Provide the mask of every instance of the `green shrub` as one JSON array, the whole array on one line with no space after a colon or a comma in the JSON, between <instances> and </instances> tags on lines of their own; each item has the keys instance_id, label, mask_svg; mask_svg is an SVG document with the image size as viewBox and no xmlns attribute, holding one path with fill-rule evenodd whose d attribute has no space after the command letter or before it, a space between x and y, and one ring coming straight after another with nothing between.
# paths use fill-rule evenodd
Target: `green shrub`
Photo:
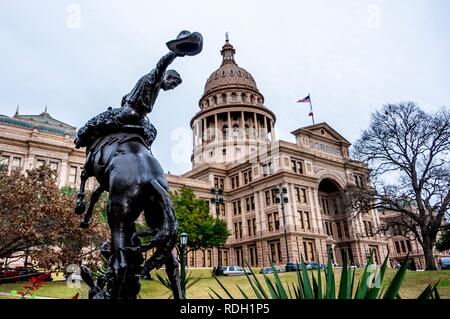
<instances>
[{"instance_id":1,"label":"green shrub","mask_svg":"<svg viewBox=\"0 0 450 319\"><path fill-rule=\"evenodd\" d=\"M336 299L336 284L333 266L331 262L332 259L329 251L328 258L328 263L326 269L317 268L317 278L312 271L310 280L306 266L302 256L301 266L297 271L297 284L284 285L270 259L270 263L273 270L273 279L270 279L268 275L263 274L265 288L262 283L255 275L250 266L251 274L246 274L249 283L257 299ZM374 272L373 253L369 257L368 262L358 283L355 286L355 269L348 265L347 258L344 258L337 299L400 299L399 291L403 283L408 265L409 256L406 257L393 279L385 290L381 289L383 282L388 260L388 255L385 259L381 267ZM416 299L440 299L437 287L439 281L433 284L429 284ZM231 293L220 281L215 275L214 277L228 298L234 299ZM210 298L224 298L211 288ZM249 297L238 284L237 287L242 294L242 298L249 299ZM325 271L325 284L322 283L322 271Z\"/></svg>"}]
</instances>

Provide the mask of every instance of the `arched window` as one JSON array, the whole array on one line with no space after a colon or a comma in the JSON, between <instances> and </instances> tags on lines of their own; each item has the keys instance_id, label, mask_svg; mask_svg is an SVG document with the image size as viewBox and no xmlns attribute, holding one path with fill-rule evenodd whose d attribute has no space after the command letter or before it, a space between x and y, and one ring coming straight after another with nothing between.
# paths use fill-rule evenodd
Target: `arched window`
<instances>
[{"instance_id":1,"label":"arched window","mask_svg":"<svg viewBox=\"0 0 450 319\"><path fill-rule=\"evenodd\" d=\"M227 98L226 94L222 94L222 103L227 103Z\"/></svg>"},{"instance_id":2,"label":"arched window","mask_svg":"<svg viewBox=\"0 0 450 319\"><path fill-rule=\"evenodd\" d=\"M248 138L250 134L249 125L246 124L245 127L245 133L247 138Z\"/></svg>"},{"instance_id":3,"label":"arched window","mask_svg":"<svg viewBox=\"0 0 450 319\"><path fill-rule=\"evenodd\" d=\"M210 106L209 99L206 99L205 106L208 107Z\"/></svg>"},{"instance_id":4,"label":"arched window","mask_svg":"<svg viewBox=\"0 0 450 319\"><path fill-rule=\"evenodd\" d=\"M224 125L222 129L223 137L224 138L226 138L228 135L228 126L226 125Z\"/></svg>"},{"instance_id":5,"label":"arched window","mask_svg":"<svg viewBox=\"0 0 450 319\"><path fill-rule=\"evenodd\" d=\"M242 93L241 97L241 101L244 103L248 102L247 101L247 95L244 93Z\"/></svg>"},{"instance_id":6,"label":"arched window","mask_svg":"<svg viewBox=\"0 0 450 319\"><path fill-rule=\"evenodd\" d=\"M213 96L213 101L214 105L217 105L217 96Z\"/></svg>"},{"instance_id":7,"label":"arched window","mask_svg":"<svg viewBox=\"0 0 450 319\"><path fill-rule=\"evenodd\" d=\"M251 94L250 99L251 104L254 104L255 98L253 94L252 96Z\"/></svg>"},{"instance_id":8,"label":"arched window","mask_svg":"<svg viewBox=\"0 0 450 319\"><path fill-rule=\"evenodd\" d=\"M233 127L233 137L238 137L239 135L239 126L236 124L234 124Z\"/></svg>"},{"instance_id":9,"label":"arched window","mask_svg":"<svg viewBox=\"0 0 450 319\"><path fill-rule=\"evenodd\" d=\"M231 95L231 98L232 102L235 102L233 103L237 102L237 97L236 93L233 92Z\"/></svg>"}]
</instances>

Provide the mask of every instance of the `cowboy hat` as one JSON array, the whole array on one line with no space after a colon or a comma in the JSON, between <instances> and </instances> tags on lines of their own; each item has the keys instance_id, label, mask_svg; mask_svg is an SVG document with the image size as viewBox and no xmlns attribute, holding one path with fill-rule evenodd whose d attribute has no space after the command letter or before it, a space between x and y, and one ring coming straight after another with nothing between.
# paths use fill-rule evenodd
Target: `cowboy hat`
<instances>
[{"instance_id":1,"label":"cowboy hat","mask_svg":"<svg viewBox=\"0 0 450 319\"><path fill-rule=\"evenodd\" d=\"M201 34L197 32L192 33L186 30L182 30L179 34L175 40L172 40L166 43L167 47L172 51L178 54L185 55L193 56L201 52L203 44L203 39Z\"/></svg>"}]
</instances>

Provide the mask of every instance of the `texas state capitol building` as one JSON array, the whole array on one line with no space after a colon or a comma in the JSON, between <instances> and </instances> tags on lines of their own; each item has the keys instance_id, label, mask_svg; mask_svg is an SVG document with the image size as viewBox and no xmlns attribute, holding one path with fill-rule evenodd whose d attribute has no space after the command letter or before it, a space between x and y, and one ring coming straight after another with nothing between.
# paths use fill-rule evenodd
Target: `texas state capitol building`
<instances>
[{"instance_id":1,"label":"texas state capitol building","mask_svg":"<svg viewBox=\"0 0 450 319\"><path fill-rule=\"evenodd\" d=\"M342 265L342 255L347 252L355 265L366 263L367 255L373 249L378 263L387 255L387 242L385 237L371 236L371 230L377 227L380 222L377 213L373 212L353 220L343 206L344 191L349 185L360 184L368 175L368 168L366 164L353 161L349 156L348 150L350 143L325 122L297 129L293 132L296 142L292 143L275 139L276 116L264 103L264 98L251 74L236 64L234 47L227 41L221 50L222 64L207 80L203 94L199 102L200 111L190 120L193 136L192 170L180 176L167 175L171 190L176 190L184 186L191 188L198 197L209 201L212 187L224 189L224 204L219 206L219 218L226 220L231 236L223 247L188 253L187 267L211 267L217 265L219 258L222 265L244 265L244 259L252 266L268 266L268 256L278 265L284 265L287 261L284 233L285 228L290 262L299 261L302 254L307 261L327 262L327 250L331 249L337 264ZM24 171L46 163L58 171L58 186L79 187L81 169L84 164L85 150L74 148L75 128L51 117L46 110L38 115L20 115L18 111L13 117L0 115L0 163L3 169ZM285 205L284 218L280 205L274 202L273 187L286 187L289 202ZM93 189L94 179L90 179L87 188ZM216 206L211 204L211 214L216 215Z\"/></svg>"},{"instance_id":2,"label":"texas state capitol building","mask_svg":"<svg viewBox=\"0 0 450 319\"><path fill-rule=\"evenodd\" d=\"M244 265L244 259L252 266L269 266L269 257L278 265L286 264L287 258L284 232L285 224L290 262L300 261L303 254L305 260L327 262L327 250L332 249L336 263L342 265L342 255L347 252L354 264L365 264L370 251L374 251L378 264L387 256L387 239L378 235L373 236L371 231L381 223L375 211L353 220L343 206L344 190L350 185L360 185L368 176L368 166L349 158L349 142L325 122L294 130L295 143L275 139L276 116L264 103L264 98L251 74L235 62L235 49L227 40L221 51L222 63L207 79L204 92L199 102L200 111L193 117L190 124L193 132L192 170L178 177L169 174L168 179L172 191L184 185L191 187L198 196L209 200L211 187L224 189L224 204L219 206L219 217L226 221L231 234L225 246L188 254L187 265L191 267L213 267L220 260L221 265ZM274 202L273 187L286 187L288 200L284 210L284 220L281 205ZM211 204L211 214L216 215L216 206Z\"/></svg>"}]
</instances>

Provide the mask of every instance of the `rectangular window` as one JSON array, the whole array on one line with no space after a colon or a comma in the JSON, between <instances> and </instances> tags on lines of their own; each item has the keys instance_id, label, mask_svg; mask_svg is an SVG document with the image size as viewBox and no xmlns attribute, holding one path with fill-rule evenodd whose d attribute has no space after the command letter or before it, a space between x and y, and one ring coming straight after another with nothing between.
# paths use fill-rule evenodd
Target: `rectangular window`
<instances>
[{"instance_id":1,"label":"rectangular window","mask_svg":"<svg viewBox=\"0 0 450 319\"><path fill-rule=\"evenodd\" d=\"M400 245L401 245L402 252L406 253L406 248L405 243L402 239L402 241L400 241Z\"/></svg>"},{"instance_id":2,"label":"rectangular window","mask_svg":"<svg viewBox=\"0 0 450 319\"><path fill-rule=\"evenodd\" d=\"M269 231L273 231L274 230L273 227L272 213L271 213L267 214L268 229Z\"/></svg>"},{"instance_id":3,"label":"rectangular window","mask_svg":"<svg viewBox=\"0 0 450 319\"><path fill-rule=\"evenodd\" d=\"M304 188L300 188L300 199L301 199L300 203L303 204L307 204L307 200L306 189Z\"/></svg>"},{"instance_id":4,"label":"rectangular window","mask_svg":"<svg viewBox=\"0 0 450 319\"><path fill-rule=\"evenodd\" d=\"M256 218L253 218L252 221L253 235L256 236L256 229L257 231L256 226Z\"/></svg>"},{"instance_id":5,"label":"rectangular window","mask_svg":"<svg viewBox=\"0 0 450 319\"><path fill-rule=\"evenodd\" d=\"M252 266L256 266L258 265L257 248L256 246L249 246L250 264Z\"/></svg>"},{"instance_id":6,"label":"rectangular window","mask_svg":"<svg viewBox=\"0 0 450 319\"><path fill-rule=\"evenodd\" d=\"M270 191L265 191L265 202L266 206L272 205L271 204L271 195Z\"/></svg>"},{"instance_id":7,"label":"rectangular window","mask_svg":"<svg viewBox=\"0 0 450 319\"><path fill-rule=\"evenodd\" d=\"M241 213L241 204L240 200L239 200L232 202L233 204L233 214L236 215L240 215Z\"/></svg>"},{"instance_id":8,"label":"rectangular window","mask_svg":"<svg viewBox=\"0 0 450 319\"><path fill-rule=\"evenodd\" d=\"M303 241L303 242L305 258L305 261L314 261L315 259L314 245L314 241L310 240L307 240Z\"/></svg>"},{"instance_id":9,"label":"rectangular window","mask_svg":"<svg viewBox=\"0 0 450 319\"><path fill-rule=\"evenodd\" d=\"M0 170L4 171L8 171L9 167L10 157L5 155L0 158Z\"/></svg>"},{"instance_id":10,"label":"rectangular window","mask_svg":"<svg viewBox=\"0 0 450 319\"><path fill-rule=\"evenodd\" d=\"M250 219L248 219L247 222L247 228L248 236L251 237L254 235L253 232L252 224L252 220Z\"/></svg>"},{"instance_id":11,"label":"rectangular window","mask_svg":"<svg viewBox=\"0 0 450 319\"><path fill-rule=\"evenodd\" d=\"M41 159L37 159L36 163L36 167L38 168L45 165L46 164L45 160Z\"/></svg>"},{"instance_id":12,"label":"rectangular window","mask_svg":"<svg viewBox=\"0 0 450 319\"><path fill-rule=\"evenodd\" d=\"M271 200L272 198L272 203L274 203L277 201L275 199L277 195L275 192L275 189L272 189L271 192L272 197Z\"/></svg>"},{"instance_id":13,"label":"rectangular window","mask_svg":"<svg viewBox=\"0 0 450 319\"><path fill-rule=\"evenodd\" d=\"M189 255L189 263L191 267L195 267L195 253L196 252L192 251L188 253Z\"/></svg>"},{"instance_id":14,"label":"rectangular window","mask_svg":"<svg viewBox=\"0 0 450 319\"><path fill-rule=\"evenodd\" d=\"M302 160L295 159L291 159L291 167L293 172L299 174L304 174L304 161Z\"/></svg>"},{"instance_id":15,"label":"rectangular window","mask_svg":"<svg viewBox=\"0 0 450 319\"><path fill-rule=\"evenodd\" d=\"M225 204L223 203L219 205L220 209L220 214L223 216L225 216Z\"/></svg>"},{"instance_id":16,"label":"rectangular window","mask_svg":"<svg viewBox=\"0 0 450 319\"><path fill-rule=\"evenodd\" d=\"M280 227L279 216L278 212L274 212L273 215L274 216L274 220L275 230L278 230Z\"/></svg>"},{"instance_id":17,"label":"rectangular window","mask_svg":"<svg viewBox=\"0 0 450 319\"><path fill-rule=\"evenodd\" d=\"M254 196L251 196L246 198L245 197L246 209L247 212L254 211L255 207Z\"/></svg>"},{"instance_id":18,"label":"rectangular window","mask_svg":"<svg viewBox=\"0 0 450 319\"><path fill-rule=\"evenodd\" d=\"M411 244L410 240L406 240L406 244L408 249L408 252L411 252L412 248L411 250Z\"/></svg>"},{"instance_id":19,"label":"rectangular window","mask_svg":"<svg viewBox=\"0 0 450 319\"><path fill-rule=\"evenodd\" d=\"M300 224L301 229L304 229L305 227L303 216L303 212L302 211L298 211Z\"/></svg>"},{"instance_id":20,"label":"rectangular window","mask_svg":"<svg viewBox=\"0 0 450 319\"><path fill-rule=\"evenodd\" d=\"M248 198L245 198L246 207L246 211L248 212L251 211L250 201L250 197L246 197Z\"/></svg>"},{"instance_id":21,"label":"rectangular window","mask_svg":"<svg viewBox=\"0 0 450 319\"><path fill-rule=\"evenodd\" d=\"M53 170L58 171L58 162L52 161L50 161L50 168Z\"/></svg>"},{"instance_id":22,"label":"rectangular window","mask_svg":"<svg viewBox=\"0 0 450 319\"><path fill-rule=\"evenodd\" d=\"M370 235L367 221L363 221L365 232L366 236L369 237Z\"/></svg>"},{"instance_id":23,"label":"rectangular window","mask_svg":"<svg viewBox=\"0 0 450 319\"><path fill-rule=\"evenodd\" d=\"M342 237L342 233L341 226L340 222L336 222L336 226L338 234L338 238L341 239Z\"/></svg>"},{"instance_id":24,"label":"rectangular window","mask_svg":"<svg viewBox=\"0 0 450 319\"><path fill-rule=\"evenodd\" d=\"M276 261L278 257L277 256L276 246L275 243L270 243L270 247L271 257L272 262L275 262Z\"/></svg>"},{"instance_id":25,"label":"rectangular window","mask_svg":"<svg viewBox=\"0 0 450 319\"><path fill-rule=\"evenodd\" d=\"M364 180L363 176L358 174L354 174L355 185L358 187L363 187L364 185Z\"/></svg>"},{"instance_id":26,"label":"rectangular window","mask_svg":"<svg viewBox=\"0 0 450 319\"><path fill-rule=\"evenodd\" d=\"M246 185L252 182L252 170L249 170L243 173L244 182L244 185Z\"/></svg>"},{"instance_id":27,"label":"rectangular window","mask_svg":"<svg viewBox=\"0 0 450 319\"><path fill-rule=\"evenodd\" d=\"M310 217L309 212L305 211L304 213L303 211L304 220L304 224L305 228L309 230L310 229L311 229L310 221Z\"/></svg>"},{"instance_id":28,"label":"rectangular window","mask_svg":"<svg viewBox=\"0 0 450 319\"><path fill-rule=\"evenodd\" d=\"M224 265L228 265L228 251L224 251L223 253L224 259Z\"/></svg>"},{"instance_id":29,"label":"rectangular window","mask_svg":"<svg viewBox=\"0 0 450 319\"><path fill-rule=\"evenodd\" d=\"M235 249L236 255L236 260L238 265L241 266L243 265L243 253L242 248L237 248Z\"/></svg>"},{"instance_id":30,"label":"rectangular window","mask_svg":"<svg viewBox=\"0 0 450 319\"><path fill-rule=\"evenodd\" d=\"M273 174L271 163L272 162L267 162L269 163L262 164L262 171L263 177L268 176Z\"/></svg>"},{"instance_id":31,"label":"rectangular window","mask_svg":"<svg viewBox=\"0 0 450 319\"><path fill-rule=\"evenodd\" d=\"M335 214L339 214L338 206L336 198L332 198L332 202L333 208Z\"/></svg>"},{"instance_id":32,"label":"rectangular window","mask_svg":"<svg viewBox=\"0 0 450 319\"><path fill-rule=\"evenodd\" d=\"M239 176L238 174L231 177L231 183L232 189L234 189L239 188L240 184L239 186Z\"/></svg>"},{"instance_id":33,"label":"rectangular window","mask_svg":"<svg viewBox=\"0 0 450 319\"><path fill-rule=\"evenodd\" d=\"M349 234L349 230L348 223L347 221L343 221L344 231L345 237L349 238L350 237Z\"/></svg>"},{"instance_id":34,"label":"rectangular window","mask_svg":"<svg viewBox=\"0 0 450 319\"><path fill-rule=\"evenodd\" d=\"M238 239L238 224L236 223L234 223L234 231L235 239Z\"/></svg>"},{"instance_id":35,"label":"rectangular window","mask_svg":"<svg viewBox=\"0 0 450 319\"><path fill-rule=\"evenodd\" d=\"M73 166L70 167L69 176L69 183L75 184L77 179L77 167Z\"/></svg>"},{"instance_id":36,"label":"rectangular window","mask_svg":"<svg viewBox=\"0 0 450 319\"><path fill-rule=\"evenodd\" d=\"M214 180L214 188L219 189L224 189L224 178L222 177L215 177Z\"/></svg>"},{"instance_id":37,"label":"rectangular window","mask_svg":"<svg viewBox=\"0 0 450 319\"><path fill-rule=\"evenodd\" d=\"M282 262L281 245L282 244L278 241L274 241L276 242L271 242L269 243L272 261L272 262L276 263L277 262Z\"/></svg>"},{"instance_id":38,"label":"rectangular window","mask_svg":"<svg viewBox=\"0 0 450 319\"><path fill-rule=\"evenodd\" d=\"M330 214L329 201L329 199L325 197L321 197L320 204L322 205L320 205L322 209L323 213L327 215Z\"/></svg>"},{"instance_id":39,"label":"rectangular window","mask_svg":"<svg viewBox=\"0 0 450 319\"><path fill-rule=\"evenodd\" d=\"M279 241L277 242L276 243L278 255L278 262L282 262L283 261L282 257L281 244Z\"/></svg>"},{"instance_id":40,"label":"rectangular window","mask_svg":"<svg viewBox=\"0 0 450 319\"><path fill-rule=\"evenodd\" d=\"M395 241L395 245L396 251L399 255L401 253L399 241Z\"/></svg>"},{"instance_id":41,"label":"rectangular window","mask_svg":"<svg viewBox=\"0 0 450 319\"><path fill-rule=\"evenodd\" d=\"M242 222L237 223L239 224L239 238L242 238L243 234Z\"/></svg>"},{"instance_id":42,"label":"rectangular window","mask_svg":"<svg viewBox=\"0 0 450 319\"><path fill-rule=\"evenodd\" d=\"M333 231L331 222L326 222L327 229L327 233L329 236L333 236Z\"/></svg>"},{"instance_id":43,"label":"rectangular window","mask_svg":"<svg viewBox=\"0 0 450 319\"><path fill-rule=\"evenodd\" d=\"M12 168L15 169L20 169L22 165L21 166L22 160L20 157L14 157L12 163Z\"/></svg>"},{"instance_id":44,"label":"rectangular window","mask_svg":"<svg viewBox=\"0 0 450 319\"><path fill-rule=\"evenodd\" d=\"M207 255L208 257L207 256L208 262L208 267L212 267L212 251L210 249L207 251Z\"/></svg>"}]
</instances>

